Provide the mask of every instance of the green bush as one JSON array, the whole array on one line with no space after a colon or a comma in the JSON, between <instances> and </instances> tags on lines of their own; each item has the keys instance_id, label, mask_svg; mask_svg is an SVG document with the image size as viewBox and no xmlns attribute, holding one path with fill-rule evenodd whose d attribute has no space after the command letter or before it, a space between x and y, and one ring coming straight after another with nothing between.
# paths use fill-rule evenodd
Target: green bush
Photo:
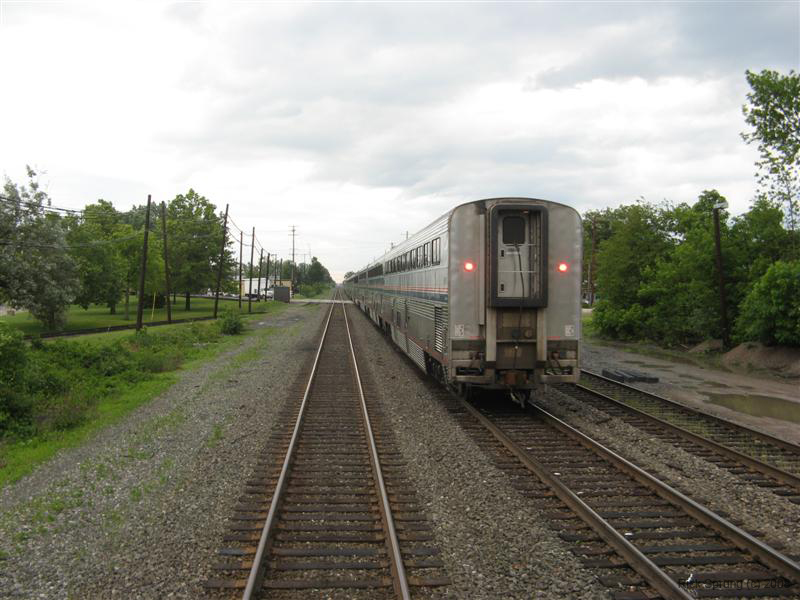
<instances>
[{"instance_id":1,"label":"green bush","mask_svg":"<svg viewBox=\"0 0 800 600\"><path fill-rule=\"evenodd\" d=\"M28 359L28 350L21 333L0 322L0 431L8 427L10 422L25 418L29 412L29 407L25 400L26 374Z\"/></svg>"},{"instance_id":2,"label":"green bush","mask_svg":"<svg viewBox=\"0 0 800 600\"><path fill-rule=\"evenodd\" d=\"M138 365L142 370L154 373L161 372L165 372L177 369L183 361L184 357L183 352L178 348L173 347L171 348L166 348L157 352L140 352L137 356Z\"/></svg>"},{"instance_id":3,"label":"green bush","mask_svg":"<svg viewBox=\"0 0 800 600\"><path fill-rule=\"evenodd\" d=\"M216 341L220 335L218 328L209 323L178 327L154 333L143 332L111 341L58 340L27 345L20 333L0 323L0 437L25 438L42 432L66 429L77 426L89 419L100 401L116 394L127 385L151 378L153 373L176 370L195 346ZM235 320L242 324L237 314Z\"/></svg>"},{"instance_id":4,"label":"green bush","mask_svg":"<svg viewBox=\"0 0 800 600\"><path fill-rule=\"evenodd\" d=\"M235 335L240 333L244 330L244 326L240 313L234 309L228 308L224 310L223 309L219 322L220 331L224 334L229 335Z\"/></svg>"},{"instance_id":5,"label":"green bush","mask_svg":"<svg viewBox=\"0 0 800 600\"><path fill-rule=\"evenodd\" d=\"M800 347L800 261L785 262L777 260L753 286L742 304L740 315L736 322L735 334L738 341L760 341L768 345L780 344Z\"/></svg>"},{"instance_id":6,"label":"green bush","mask_svg":"<svg viewBox=\"0 0 800 600\"><path fill-rule=\"evenodd\" d=\"M593 311L593 325L602 336L625 340L632 340L647 337L647 315L644 307L636 303L626 308L619 308L612 306L608 301L600 300Z\"/></svg>"},{"instance_id":7,"label":"green bush","mask_svg":"<svg viewBox=\"0 0 800 600\"><path fill-rule=\"evenodd\" d=\"M328 283L317 283L315 284L301 284L298 288L298 293L304 297L311 298L322 296L332 288Z\"/></svg>"}]
</instances>

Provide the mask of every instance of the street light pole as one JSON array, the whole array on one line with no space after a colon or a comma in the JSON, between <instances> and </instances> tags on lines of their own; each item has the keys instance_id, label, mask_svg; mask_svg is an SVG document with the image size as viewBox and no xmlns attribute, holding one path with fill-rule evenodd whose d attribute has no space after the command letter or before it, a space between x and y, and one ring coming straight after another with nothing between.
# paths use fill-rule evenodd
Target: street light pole
<instances>
[{"instance_id":1,"label":"street light pole","mask_svg":"<svg viewBox=\"0 0 800 600\"><path fill-rule=\"evenodd\" d=\"M720 301L720 320L722 331L722 341L725 348L730 348L730 337L728 320L727 315L727 304L725 290L723 266L721 248L720 226L719 213L720 210L728 207L726 200L713 205L713 218L715 234L716 261L716 265L718 276L718 282Z\"/></svg>"}]
</instances>

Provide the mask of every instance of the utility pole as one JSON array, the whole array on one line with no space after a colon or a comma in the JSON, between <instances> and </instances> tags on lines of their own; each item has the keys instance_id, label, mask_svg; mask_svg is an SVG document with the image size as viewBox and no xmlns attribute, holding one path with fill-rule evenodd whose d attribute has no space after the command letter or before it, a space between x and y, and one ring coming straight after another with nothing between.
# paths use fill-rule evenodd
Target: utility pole
<instances>
[{"instance_id":1,"label":"utility pole","mask_svg":"<svg viewBox=\"0 0 800 600\"><path fill-rule=\"evenodd\" d=\"M252 313L252 282L254 253L255 241L255 229L253 226L252 230L251 241L251 255L250 259L249 280L248 307L248 313Z\"/></svg>"},{"instance_id":2,"label":"utility pole","mask_svg":"<svg viewBox=\"0 0 800 600\"><path fill-rule=\"evenodd\" d=\"M166 300L167 318L168 323L171 323L170 282L170 275L168 257L167 232L166 221L166 206L164 201L162 201L161 206L162 233L163 237L163 248L165 271L165 277L166 291L165 296Z\"/></svg>"},{"instance_id":3,"label":"utility pole","mask_svg":"<svg viewBox=\"0 0 800 600\"><path fill-rule=\"evenodd\" d=\"M213 315L214 319L216 319L218 314L218 305L224 257L225 249L227 242L227 225L229 204L226 205L223 228L223 233L219 257L215 296L214 310Z\"/></svg>"},{"instance_id":4,"label":"utility pole","mask_svg":"<svg viewBox=\"0 0 800 600\"><path fill-rule=\"evenodd\" d=\"M241 312L242 304L242 265L243 243L243 233L240 229L240 242L239 265L239 292L238 301L239 309Z\"/></svg>"},{"instance_id":5,"label":"utility pole","mask_svg":"<svg viewBox=\"0 0 800 600\"><path fill-rule=\"evenodd\" d=\"M281 286L282 284L282 257L279 262L278 269L278 278L281 282Z\"/></svg>"},{"instance_id":6,"label":"utility pole","mask_svg":"<svg viewBox=\"0 0 800 600\"><path fill-rule=\"evenodd\" d=\"M265 271L266 275L266 279L265 300L266 298L266 292L269 288L270 268L270 253L268 252L266 267Z\"/></svg>"},{"instance_id":7,"label":"utility pole","mask_svg":"<svg viewBox=\"0 0 800 600\"><path fill-rule=\"evenodd\" d=\"M589 303L590 307L593 307L595 296L595 287L594 282L595 264L596 242L596 222L594 217L591 222L591 254L588 271L589 289Z\"/></svg>"},{"instance_id":8,"label":"utility pole","mask_svg":"<svg viewBox=\"0 0 800 600\"><path fill-rule=\"evenodd\" d=\"M261 297L260 290L260 281L262 272L263 260L263 247L260 250L260 256L258 272L257 296L257 301L261 302L260 301Z\"/></svg>"},{"instance_id":9,"label":"utility pole","mask_svg":"<svg viewBox=\"0 0 800 600\"><path fill-rule=\"evenodd\" d=\"M290 283L290 293L294 286L295 274L295 245L296 229L294 225L291 226L292 246L292 263Z\"/></svg>"},{"instance_id":10,"label":"utility pole","mask_svg":"<svg viewBox=\"0 0 800 600\"><path fill-rule=\"evenodd\" d=\"M713 218L715 234L716 263L718 275L720 302L720 320L722 331L722 341L725 348L730 347L730 338L727 314L727 306L724 282L723 264L722 260L721 245L719 210L727 208L728 205L726 201L721 201L713 206Z\"/></svg>"},{"instance_id":11,"label":"utility pole","mask_svg":"<svg viewBox=\"0 0 800 600\"><path fill-rule=\"evenodd\" d=\"M139 278L138 295L136 331L141 331L143 314L144 292L145 276L147 265L148 239L150 220L151 195L148 194L143 241L142 255Z\"/></svg>"}]
</instances>

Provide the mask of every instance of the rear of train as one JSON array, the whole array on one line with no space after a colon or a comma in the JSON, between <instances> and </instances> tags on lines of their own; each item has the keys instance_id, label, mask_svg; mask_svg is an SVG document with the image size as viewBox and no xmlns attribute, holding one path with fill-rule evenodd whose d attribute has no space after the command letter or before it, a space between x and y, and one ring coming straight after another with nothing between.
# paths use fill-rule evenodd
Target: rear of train
<instances>
[{"instance_id":1,"label":"rear of train","mask_svg":"<svg viewBox=\"0 0 800 600\"><path fill-rule=\"evenodd\" d=\"M569 206L544 200L521 198L497 198L460 205L451 212L448 232L449 344L447 378L458 386L510 390L520 399L550 383L578 381L581 323L582 224L579 214Z\"/></svg>"}]
</instances>

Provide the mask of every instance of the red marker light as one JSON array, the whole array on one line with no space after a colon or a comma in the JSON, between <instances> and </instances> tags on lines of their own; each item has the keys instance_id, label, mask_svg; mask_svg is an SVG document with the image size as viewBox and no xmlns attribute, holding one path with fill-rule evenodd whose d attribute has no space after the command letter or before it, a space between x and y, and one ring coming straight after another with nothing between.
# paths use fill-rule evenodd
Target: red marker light
<instances>
[{"instance_id":1,"label":"red marker light","mask_svg":"<svg viewBox=\"0 0 800 600\"><path fill-rule=\"evenodd\" d=\"M565 262L560 262L557 267L558 271L562 273L566 273L568 271L569 267L567 263Z\"/></svg>"},{"instance_id":2,"label":"red marker light","mask_svg":"<svg viewBox=\"0 0 800 600\"><path fill-rule=\"evenodd\" d=\"M471 272L475 270L476 266L473 262L467 260L464 264L464 270L468 272Z\"/></svg>"}]
</instances>

